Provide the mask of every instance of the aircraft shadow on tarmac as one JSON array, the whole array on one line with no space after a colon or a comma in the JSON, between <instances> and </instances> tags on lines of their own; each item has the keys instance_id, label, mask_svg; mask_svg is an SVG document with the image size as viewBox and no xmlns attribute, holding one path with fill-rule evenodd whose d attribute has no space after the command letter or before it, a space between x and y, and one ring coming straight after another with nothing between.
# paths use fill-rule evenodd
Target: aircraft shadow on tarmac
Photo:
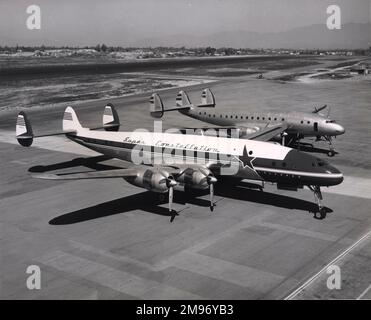
<instances>
[{"instance_id":1,"label":"aircraft shadow on tarmac","mask_svg":"<svg viewBox=\"0 0 371 320\"><path fill-rule=\"evenodd\" d=\"M171 217L172 222L177 214L176 212L169 212L167 206L160 206L166 203L166 196L165 202L160 200L157 194L149 191L145 191L140 193L113 200L86 208L63 214L49 221L50 225L67 225L127 212L136 210L140 210L154 214ZM305 211L315 215L318 211L317 205L313 202L308 201L292 197L258 190L260 185L242 182L237 185L226 184L226 186L221 184L217 185L215 189L215 195L219 197L251 202L283 208ZM30 172L37 173L41 173L70 168L83 166L95 170L107 170L121 168L119 167L98 163L110 158L103 156L87 158L77 158L69 161L43 166L36 166L29 169ZM208 212L209 202L207 199L197 198L208 194L208 190L201 191L190 190L186 192L175 192L174 199L174 203L184 205L189 204L205 208ZM333 212L330 208L325 207L326 213Z\"/></svg>"},{"instance_id":2,"label":"aircraft shadow on tarmac","mask_svg":"<svg viewBox=\"0 0 371 320\"><path fill-rule=\"evenodd\" d=\"M91 169L98 170L107 170L118 169L121 167L112 166L104 164L98 163L102 161L109 160L110 158L103 156L95 156L97 157L81 158L76 158L72 160L49 165L42 166L40 165L29 168L28 171L32 173L43 173L58 170L70 168L83 166Z\"/></svg>"},{"instance_id":3,"label":"aircraft shadow on tarmac","mask_svg":"<svg viewBox=\"0 0 371 320\"><path fill-rule=\"evenodd\" d=\"M65 225L77 223L132 211L136 210L140 210L154 214L170 217L172 222L178 213L173 212L169 212L167 206L159 206L165 203L160 200L157 195L149 191L145 191L140 193L117 199L64 214L50 220L48 224L55 225ZM294 209L308 212L314 214L318 211L317 204L308 201L272 193L254 190L245 187L235 186L220 190L216 190L215 195L225 198L251 202L289 209ZM182 192L175 192L174 199L174 203L185 205L189 204L206 208L205 211L209 215L209 201L205 199L201 199ZM330 213L333 211L326 207L326 213Z\"/></svg>"}]
</instances>

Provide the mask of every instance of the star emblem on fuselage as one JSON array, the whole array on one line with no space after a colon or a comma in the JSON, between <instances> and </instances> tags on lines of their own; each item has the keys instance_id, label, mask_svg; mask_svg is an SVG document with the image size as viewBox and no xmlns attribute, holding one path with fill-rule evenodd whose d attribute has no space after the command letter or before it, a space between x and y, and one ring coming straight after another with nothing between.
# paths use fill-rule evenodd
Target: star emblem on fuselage
<instances>
[{"instance_id":1,"label":"star emblem on fuselage","mask_svg":"<svg viewBox=\"0 0 371 320\"><path fill-rule=\"evenodd\" d=\"M252 163L255 158L250 156L249 155L247 151L246 146L244 146L243 153L243 155L238 158L241 163L242 163L244 170L247 167L255 171L255 170Z\"/></svg>"}]
</instances>

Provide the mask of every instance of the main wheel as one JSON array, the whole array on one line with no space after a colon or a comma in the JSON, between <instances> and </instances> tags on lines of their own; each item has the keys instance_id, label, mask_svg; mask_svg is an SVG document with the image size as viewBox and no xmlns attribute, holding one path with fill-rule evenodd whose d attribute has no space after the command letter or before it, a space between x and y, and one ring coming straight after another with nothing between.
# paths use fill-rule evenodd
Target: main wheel
<instances>
[{"instance_id":1,"label":"main wheel","mask_svg":"<svg viewBox=\"0 0 371 320\"><path fill-rule=\"evenodd\" d=\"M335 156L335 151L331 150L330 151L329 150L327 154L330 158L331 157Z\"/></svg>"}]
</instances>

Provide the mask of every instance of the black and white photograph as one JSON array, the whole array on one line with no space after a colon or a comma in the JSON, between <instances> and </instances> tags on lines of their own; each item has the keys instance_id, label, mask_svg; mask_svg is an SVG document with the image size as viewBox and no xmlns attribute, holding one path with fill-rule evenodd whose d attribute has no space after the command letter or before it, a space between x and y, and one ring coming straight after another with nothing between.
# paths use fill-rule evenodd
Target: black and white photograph
<instances>
[{"instance_id":1,"label":"black and white photograph","mask_svg":"<svg viewBox=\"0 0 371 320\"><path fill-rule=\"evenodd\" d=\"M365 0L73 0L0 0L0 300L132 300L135 305L132 315L151 317L222 316L238 320L238 300L371 300L371 0Z\"/></svg>"}]
</instances>

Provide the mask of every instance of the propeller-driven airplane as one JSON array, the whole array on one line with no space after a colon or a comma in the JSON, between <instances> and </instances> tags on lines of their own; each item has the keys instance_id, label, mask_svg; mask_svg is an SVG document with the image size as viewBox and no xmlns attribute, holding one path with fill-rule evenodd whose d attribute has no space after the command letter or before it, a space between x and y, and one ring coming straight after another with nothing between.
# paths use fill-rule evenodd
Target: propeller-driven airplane
<instances>
[{"instance_id":1,"label":"propeller-driven airplane","mask_svg":"<svg viewBox=\"0 0 371 320\"><path fill-rule=\"evenodd\" d=\"M312 190L316 198L320 215L323 219L326 211L321 202L322 196L320 187L340 184L343 180L343 174L338 170L326 162L313 156L285 146L275 143L236 138L220 137L205 135L201 136L175 133L151 132L146 131L118 132L120 124L117 113L112 105L108 104L104 110L102 131L86 128L81 125L75 112L72 107L67 107L63 115L63 131L47 134L52 135L63 134L72 141L98 152L108 157L121 159L133 163L131 167L111 170L56 174L47 173L35 175L36 178L59 180L94 179L107 178L121 178L134 185L163 195L168 193L170 214L174 213L172 208L174 187L179 186L198 189L210 189L210 209L214 210L214 186L217 182L222 183L223 177L227 176L237 183L244 179L276 183L279 189L294 190L307 186ZM34 134L29 120L25 112L21 111L18 115L16 125L16 138L21 145L27 147L31 146L34 138L41 137Z\"/></svg>"},{"instance_id":2,"label":"propeller-driven airplane","mask_svg":"<svg viewBox=\"0 0 371 320\"><path fill-rule=\"evenodd\" d=\"M201 96L201 104L194 106L185 91L180 91L176 97L176 104L174 107L165 109L160 96L156 93L151 96L150 103L150 112L152 117L157 118L161 118L165 112L172 111L178 111L182 114L204 122L216 125L224 128L229 127L239 129L239 137L249 139L253 138L257 139L263 129L270 128L275 135L271 135L269 140L278 141L283 145L300 149L302 147L306 145L300 145L300 140L309 137L315 137L317 141L323 140L329 143L328 157L334 156L336 153L332 144L332 138L344 133L345 129L333 119L330 119L330 110L326 116L320 112L328 106L325 105L319 108L315 108L311 113L307 112L267 113L262 112L256 113L249 112L247 113L215 112L210 108L215 108L215 99L213 94L210 89L203 89ZM268 138L265 135L259 138L260 140ZM307 151L315 150L313 147ZM202 109L207 107L209 109Z\"/></svg>"}]
</instances>

